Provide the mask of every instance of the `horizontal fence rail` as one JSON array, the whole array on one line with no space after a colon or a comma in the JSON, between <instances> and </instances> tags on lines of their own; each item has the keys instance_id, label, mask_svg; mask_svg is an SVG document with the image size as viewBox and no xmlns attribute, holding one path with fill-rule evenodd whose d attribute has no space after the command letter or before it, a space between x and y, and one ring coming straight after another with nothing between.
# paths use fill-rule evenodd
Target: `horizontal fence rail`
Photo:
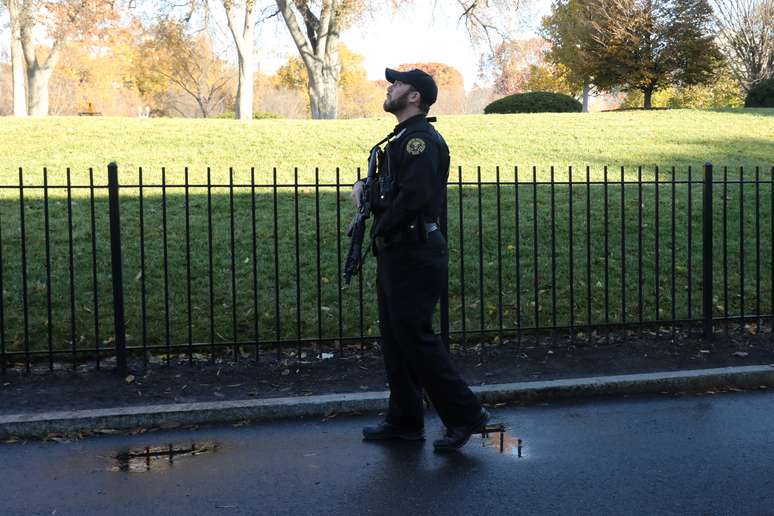
<instances>
[{"instance_id":1,"label":"horizontal fence rail","mask_svg":"<svg viewBox=\"0 0 774 516\"><path fill-rule=\"evenodd\" d=\"M171 361L177 353L191 362L224 353L236 360L261 360L267 356L321 357L356 352L378 336L373 258L368 258L358 279L345 289L341 275L347 248L346 226L354 210L349 198L352 181L342 181L339 169L322 180L318 169L312 181L299 181L299 169L293 169L293 181L279 182L277 169L259 178L255 170L233 171L213 181L213 172L121 171L111 163L109 173L60 173L18 171L17 184L0 184L0 369L46 364L49 369L91 363L126 369L128 355ZM449 284L437 320L442 335L455 350L533 335L585 340L651 328L674 336L679 331L711 336L741 326L757 333L774 318L774 167L749 169L714 168L708 164L701 170L651 169L496 169L465 177L461 168L452 171L447 187L446 214L440 225L449 243Z\"/></svg>"}]
</instances>

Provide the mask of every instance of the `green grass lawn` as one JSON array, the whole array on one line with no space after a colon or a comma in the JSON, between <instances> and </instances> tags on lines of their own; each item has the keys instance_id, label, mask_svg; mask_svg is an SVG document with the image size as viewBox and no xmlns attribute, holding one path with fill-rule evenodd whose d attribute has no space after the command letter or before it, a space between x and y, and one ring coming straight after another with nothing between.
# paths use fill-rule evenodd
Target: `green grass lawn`
<instances>
[{"instance_id":1,"label":"green grass lawn","mask_svg":"<svg viewBox=\"0 0 774 516\"><path fill-rule=\"evenodd\" d=\"M50 190L48 202L48 267L46 244L46 205L41 188L43 166L49 169L49 184L65 185L64 167L71 167L73 184L88 185L88 167L95 168L95 183L105 185L105 163L117 160L124 184L137 184L137 167L144 167L141 225L139 189L126 187L121 201L129 345L159 346L189 342L203 343L254 340L257 331L261 340L373 335L378 332L373 296L373 258L367 262L362 295L357 287L339 291L338 260L349 243L343 234L352 212L347 186L366 156L368 148L393 126L392 120L314 121L263 120L245 124L235 121L50 118L46 120L0 119L0 185L18 185L18 167L25 168L25 240L29 349L62 351L94 349L98 321L100 346L112 336L109 236L105 189L94 190L94 228L92 232L90 189L75 189L69 202L64 189ZM673 111L553 115L476 116L445 117L437 124L451 146L453 165L449 198L451 330L493 330L499 327L567 326L622 320L684 318L699 315L701 287L701 187L677 183L672 194L671 177L686 178L689 165L698 180L704 160L727 168L731 180L755 178L755 166L763 184L715 186L715 315L772 311L771 167L774 163L774 110L736 110L723 112ZM0 242L3 299L2 344L7 352L25 350L19 188L5 188L0 195ZM620 182L620 166L626 166L626 181L636 180L638 165L649 180L660 166L658 210L654 184L643 185L642 226L639 217L639 186L610 184L605 218L605 185L573 184L571 224L568 185L555 186L552 217L551 185L531 185L533 164L539 181L548 180L550 166L555 164L557 181L566 179L567 166L574 166L573 181L583 181L587 165L593 180L601 180L607 164L611 183ZM205 185L208 165L217 188L202 187L158 189L163 165L168 183L180 184L187 165L193 184ZM482 179L492 183L499 165L501 185L477 185L457 186L459 166L463 167L463 182L476 181L479 165ZM279 183L293 183L297 166L300 188L270 187L274 165ZM258 187L238 186L228 189L230 166L237 184L248 184L253 166ZM722 275L724 220L728 274ZM335 168L339 166L343 186L336 195ZM513 165L519 165L518 210ZM314 188L315 166L323 187ZM670 230L674 205L675 234ZM642 269L642 304L638 286ZM605 226L609 236L605 255ZM48 296L52 307L49 326Z\"/></svg>"},{"instance_id":2,"label":"green grass lawn","mask_svg":"<svg viewBox=\"0 0 774 516\"><path fill-rule=\"evenodd\" d=\"M253 166L260 181L270 180L272 168L277 166L280 182L292 181L294 167L298 167L301 180L312 180L315 167L319 167L322 182L332 183L338 166L344 179L350 180L356 168L364 166L368 149L394 127L393 117L375 119L328 121L292 120L260 120L247 123L231 120L153 119L70 117L42 119L0 118L0 179L18 181L18 166L38 176L45 166L61 180L65 167L72 168L75 180L83 180L89 167L102 172L109 161L118 161L123 174L133 178L139 166L156 176L164 165L171 178L179 178L187 165L196 181L202 181L207 166L211 167L214 181L227 179L228 167L234 167L238 178L245 179ZM538 166L542 178L551 164L563 171L567 166L584 167L589 164L597 175L602 166L646 167L649 175L654 166L683 168L700 166L707 161L731 167L770 166L774 155L774 109L741 109L726 111L697 111L687 110L577 114L479 115L442 117L436 125L450 144L453 171L460 166L471 178L479 165L485 178L492 178L495 165L505 168Z\"/></svg>"}]
</instances>

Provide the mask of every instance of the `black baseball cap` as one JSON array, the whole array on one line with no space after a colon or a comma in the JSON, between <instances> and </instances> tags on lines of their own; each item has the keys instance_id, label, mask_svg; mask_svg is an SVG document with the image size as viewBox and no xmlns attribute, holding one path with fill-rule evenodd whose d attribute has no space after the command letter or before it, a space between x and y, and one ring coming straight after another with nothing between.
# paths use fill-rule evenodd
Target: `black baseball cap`
<instances>
[{"instance_id":1,"label":"black baseball cap","mask_svg":"<svg viewBox=\"0 0 774 516\"><path fill-rule=\"evenodd\" d=\"M438 88L432 76L417 68L404 72L386 68L385 73L386 80L391 83L398 81L411 85L421 94L422 101L428 105L432 105L437 99Z\"/></svg>"}]
</instances>

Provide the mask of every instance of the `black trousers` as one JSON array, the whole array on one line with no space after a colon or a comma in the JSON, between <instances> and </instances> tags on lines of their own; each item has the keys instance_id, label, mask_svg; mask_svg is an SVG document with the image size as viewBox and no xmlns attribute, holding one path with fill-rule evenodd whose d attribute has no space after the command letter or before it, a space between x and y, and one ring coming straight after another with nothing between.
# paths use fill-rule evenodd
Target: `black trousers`
<instances>
[{"instance_id":1,"label":"black trousers","mask_svg":"<svg viewBox=\"0 0 774 516\"><path fill-rule=\"evenodd\" d=\"M481 407L475 396L458 374L442 341L432 328L433 313L447 280L448 262L447 244L439 230L429 234L426 242L401 242L379 249L377 256L377 289L381 342L390 390L390 397L387 421L398 426L415 429L423 428L423 407L422 388L426 391L445 426L460 426L472 423L479 417Z\"/></svg>"}]
</instances>

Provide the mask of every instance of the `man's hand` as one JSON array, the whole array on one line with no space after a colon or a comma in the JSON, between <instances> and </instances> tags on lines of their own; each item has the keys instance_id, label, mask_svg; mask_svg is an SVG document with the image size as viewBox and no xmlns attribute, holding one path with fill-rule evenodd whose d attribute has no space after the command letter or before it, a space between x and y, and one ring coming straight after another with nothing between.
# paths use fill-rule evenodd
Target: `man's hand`
<instances>
[{"instance_id":1,"label":"man's hand","mask_svg":"<svg viewBox=\"0 0 774 516\"><path fill-rule=\"evenodd\" d=\"M363 194L364 186L365 184L363 180L358 180L360 181L355 182L352 189L351 196L353 203L358 210L360 207L361 201Z\"/></svg>"}]
</instances>

